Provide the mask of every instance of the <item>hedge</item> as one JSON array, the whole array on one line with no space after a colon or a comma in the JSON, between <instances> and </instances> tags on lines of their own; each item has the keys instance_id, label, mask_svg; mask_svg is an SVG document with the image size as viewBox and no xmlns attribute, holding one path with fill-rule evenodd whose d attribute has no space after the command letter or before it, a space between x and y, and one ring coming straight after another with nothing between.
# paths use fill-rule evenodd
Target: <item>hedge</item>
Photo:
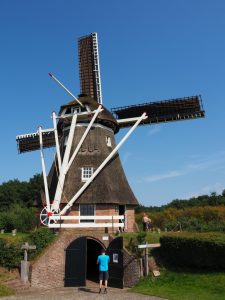
<instances>
[{"instance_id":1,"label":"hedge","mask_svg":"<svg viewBox=\"0 0 225 300\"><path fill-rule=\"evenodd\" d=\"M202 269L225 270L225 234L215 233L177 233L167 235L160 238L161 247L158 250L161 257L165 259L166 262L172 265L183 267L183 266L193 268Z\"/></svg>"},{"instance_id":2,"label":"hedge","mask_svg":"<svg viewBox=\"0 0 225 300\"><path fill-rule=\"evenodd\" d=\"M34 231L28 236L26 238L14 241L13 240L9 241L3 237L0 238L0 266L10 269L17 268L20 266L20 263L23 258L23 254L24 252L25 251L21 250L21 246L25 241L29 243L29 244L36 245L36 250L29 251L28 257L30 261L31 260L39 254L40 254L43 249L47 247L49 243L50 243L55 239L55 235L52 231L45 227L42 227Z\"/></svg>"}]
</instances>

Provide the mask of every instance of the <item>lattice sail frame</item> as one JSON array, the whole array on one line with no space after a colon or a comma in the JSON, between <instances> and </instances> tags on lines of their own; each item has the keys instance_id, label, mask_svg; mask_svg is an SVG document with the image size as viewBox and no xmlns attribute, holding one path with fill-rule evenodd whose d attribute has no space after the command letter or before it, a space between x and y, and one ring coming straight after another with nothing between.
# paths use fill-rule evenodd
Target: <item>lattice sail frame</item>
<instances>
[{"instance_id":1,"label":"lattice sail frame","mask_svg":"<svg viewBox=\"0 0 225 300\"><path fill-rule=\"evenodd\" d=\"M80 76L80 84L81 94L84 94L94 99L100 104L102 104L102 92L101 85L100 68L99 57L98 42L98 38L97 33L91 33L91 34L80 38L78 41L79 64Z\"/></svg>"},{"instance_id":2,"label":"lattice sail frame","mask_svg":"<svg viewBox=\"0 0 225 300\"><path fill-rule=\"evenodd\" d=\"M202 118L206 115L202 104L201 95L198 96L194 96L174 99L161 101L144 103L135 105L126 106L122 107L112 108L111 111L119 124L120 128L129 127L133 124L133 120L139 115L144 112L146 112L148 116L140 125L148 125L166 122L186 120L191 119Z\"/></svg>"}]
</instances>

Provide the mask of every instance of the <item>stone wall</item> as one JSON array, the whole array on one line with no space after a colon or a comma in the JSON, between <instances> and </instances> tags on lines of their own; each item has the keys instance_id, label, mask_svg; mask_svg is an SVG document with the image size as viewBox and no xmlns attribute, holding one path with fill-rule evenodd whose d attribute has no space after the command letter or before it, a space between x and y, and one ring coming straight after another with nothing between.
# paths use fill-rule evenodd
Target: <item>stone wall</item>
<instances>
[{"instance_id":1,"label":"stone wall","mask_svg":"<svg viewBox=\"0 0 225 300\"><path fill-rule=\"evenodd\" d=\"M125 249L123 249L124 269L124 287L131 287L133 286L139 281L140 277L140 269L139 260L137 259L133 256Z\"/></svg>"}]
</instances>

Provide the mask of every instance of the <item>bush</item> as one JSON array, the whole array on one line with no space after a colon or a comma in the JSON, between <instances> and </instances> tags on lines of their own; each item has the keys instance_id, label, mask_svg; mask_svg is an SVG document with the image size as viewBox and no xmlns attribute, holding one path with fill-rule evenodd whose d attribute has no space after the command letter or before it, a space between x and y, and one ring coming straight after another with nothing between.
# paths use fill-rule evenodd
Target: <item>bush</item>
<instances>
[{"instance_id":1,"label":"bush","mask_svg":"<svg viewBox=\"0 0 225 300\"><path fill-rule=\"evenodd\" d=\"M152 220L153 227L161 228L160 229L165 231L165 227L168 231L177 231L181 229L185 231L190 231L205 232L216 231L225 232L225 206L212 206L196 207L180 209L174 208L167 208L158 212L158 211L150 213L150 217ZM142 215L137 213L136 218L136 222L141 226L141 221Z\"/></svg>"},{"instance_id":2,"label":"bush","mask_svg":"<svg viewBox=\"0 0 225 300\"><path fill-rule=\"evenodd\" d=\"M23 252L21 249L21 244L11 244L7 243L2 239L0 239L0 265L6 268L11 269L18 267L19 267L20 263L20 262L23 258Z\"/></svg>"},{"instance_id":3,"label":"bush","mask_svg":"<svg viewBox=\"0 0 225 300\"><path fill-rule=\"evenodd\" d=\"M147 243L146 242L146 232L140 232L140 233L132 237L131 236L127 246L128 250L132 253L139 257L143 256L142 255L142 250L140 249L138 249L138 245Z\"/></svg>"},{"instance_id":4,"label":"bush","mask_svg":"<svg viewBox=\"0 0 225 300\"><path fill-rule=\"evenodd\" d=\"M33 232L27 237L19 240L13 241L8 241L4 238L0 238L0 266L10 269L17 268L20 266L20 263L23 258L23 255L24 251L20 249L22 245L25 241L27 242L31 245L36 245L36 250L29 251L28 255L28 259L30 260L36 256L45 248L46 248L49 243L55 239L55 237L54 233L47 228L42 227Z\"/></svg>"},{"instance_id":5,"label":"bush","mask_svg":"<svg viewBox=\"0 0 225 300\"><path fill-rule=\"evenodd\" d=\"M172 265L190 267L190 268L224 270L225 270L225 234L205 233L200 234L194 233L180 233L178 234L170 234L166 236L161 237L160 240L161 246L158 250L161 257L165 259L166 262Z\"/></svg>"},{"instance_id":6,"label":"bush","mask_svg":"<svg viewBox=\"0 0 225 300\"><path fill-rule=\"evenodd\" d=\"M37 220L36 214L36 210L33 208L20 207L19 205L15 205L15 206L11 208L6 212L4 212L0 213L0 229L5 229L6 232L10 232L14 229L16 229L21 232L27 232L31 230L36 226Z\"/></svg>"},{"instance_id":7,"label":"bush","mask_svg":"<svg viewBox=\"0 0 225 300\"><path fill-rule=\"evenodd\" d=\"M29 244L36 245L36 251L31 251L34 253L31 253L31 257L33 257L40 253L44 248L48 246L48 244L52 242L55 238L53 231L46 227L40 227L40 228L32 232L29 237Z\"/></svg>"}]
</instances>

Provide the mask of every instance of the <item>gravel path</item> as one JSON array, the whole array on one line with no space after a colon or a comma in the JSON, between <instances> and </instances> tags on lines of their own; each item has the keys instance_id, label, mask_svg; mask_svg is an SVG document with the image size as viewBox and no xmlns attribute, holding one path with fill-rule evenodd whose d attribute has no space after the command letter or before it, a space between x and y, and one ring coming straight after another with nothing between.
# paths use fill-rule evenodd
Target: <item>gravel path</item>
<instances>
[{"instance_id":1,"label":"gravel path","mask_svg":"<svg viewBox=\"0 0 225 300\"><path fill-rule=\"evenodd\" d=\"M68 300L79 299L86 300L93 299L116 300L160 300L164 299L152 296L148 296L135 293L128 293L128 289L124 289L108 288L108 294L98 294L98 287L82 288L66 288L55 289L49 290L35 290L29 289L29 291L26 291L13 296L7 297L2 297L1 300L41 300Z\"/></svg>"}]
</instances>

